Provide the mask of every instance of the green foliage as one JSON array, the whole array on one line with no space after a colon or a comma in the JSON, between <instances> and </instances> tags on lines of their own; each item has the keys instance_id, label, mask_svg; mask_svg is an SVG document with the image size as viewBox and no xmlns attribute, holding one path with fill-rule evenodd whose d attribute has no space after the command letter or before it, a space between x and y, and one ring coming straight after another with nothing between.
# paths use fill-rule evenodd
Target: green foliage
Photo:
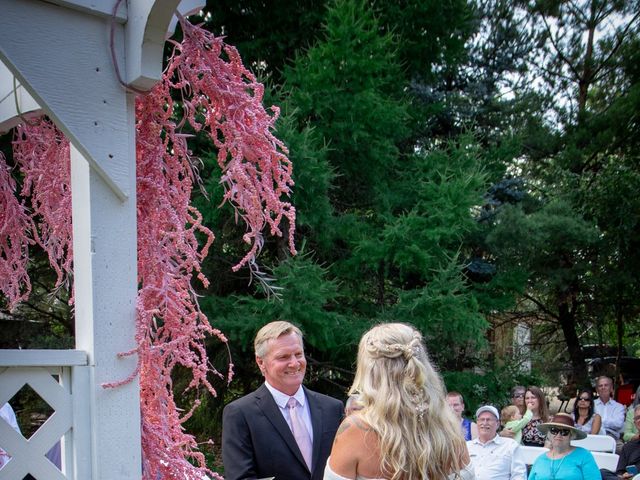
<instances>
[{"instance_id":1,"label":"green foliage","mask_svg":"<svg viewBox=\"0 0 640 480\"><path fill-rule=\"evenodd\" d=\"M516 385L541 385L541 379L536 375L523 374L508 366L492 366L483 373L465 371L459 372L443 371L443 377L448 391L457 391L462 394L465 402L465 412L467 416L473 417L478 407L488 404L496 406L499 410L510 403L510 391Z\"/></svg>"},{"instance_id":2,"label":"green foliage","mask_svg":"<svg viewBox=\"0 0 640 480\"><path fill-rule=\"evenodd\" d=\"M430 354L439 365L449 368L467 368L472 366L487 345L483 334L489 324L480 313L477 302L472 292L465 284L461 269L455 258L449 264L437 271L433 272L429 282L426 286L399 293L398 303L382 315L383 320L399 320L413 324L423 332Z\"/></svg>"},{"instance_id":3,"label":"green foliage","mask_svg":"<svg viewBox=\"0 0 640 480\"><path fill-rule=\"evenodd\" d=\"M336 175L331 197L335 208L342 213L352 207L367 206L384 185L386 179L398 160L398 143L406 137L407 106L401 98L402 72L396 60L397 50L392 35L380 33L380 26L371 8L362 0L339 0L331 3L323 26L324 38L298 57L292 66L285 71L286 82L291 91L291 100L299 110L299 117L303 123L309 122L325 138L329 145L328 160Z\"/></svg>"}]
</instances>

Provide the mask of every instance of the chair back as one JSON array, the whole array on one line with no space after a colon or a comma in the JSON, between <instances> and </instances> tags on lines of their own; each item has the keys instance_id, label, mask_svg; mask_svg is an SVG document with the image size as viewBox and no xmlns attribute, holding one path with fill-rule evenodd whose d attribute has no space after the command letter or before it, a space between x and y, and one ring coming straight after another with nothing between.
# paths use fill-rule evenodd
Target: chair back
<instances>
[{"instance_id":1,"label":"chair back","mask_svg":"<svg viewBox=\"0 0 640 480\"><path fill-rule=\"evenodd\" d=\"M616 449L616 442L614 438L607 435L593 435L589 434L585 439L571 441L571 445L581 447L591 451L592 452L604 452L615 453Z\"/></svg>"},{"instance_id":2,"label":"chair back","mask_svg":"<svg viewBox=\"0 0 640 480\"><path fill-rule=\"evenodd\" d=\"M520 445L515 452L515 457L520 460L527 465L532 465L539 456L549 451L549 449L544 447L540 447Z\"/></svg>"},{"instance_id":3,"label":"chair back","mask_svg":"<svg viewBox=\"0 0 640 480\"><path fill-rule=\"evenodd\" d=\"M607 469L615 473L618 463L619 455L613 453L593 451L592 454L594 458L599 469Z\"/></svg>"}]
</instances>

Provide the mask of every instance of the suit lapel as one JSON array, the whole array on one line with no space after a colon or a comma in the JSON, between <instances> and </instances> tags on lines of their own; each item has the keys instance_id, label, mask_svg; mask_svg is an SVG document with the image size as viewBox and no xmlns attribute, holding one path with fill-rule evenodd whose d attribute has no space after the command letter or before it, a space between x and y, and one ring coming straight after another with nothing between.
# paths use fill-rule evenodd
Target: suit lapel
<instances>
[{"instance_id":1,"label":"suit lapel","mask_svg":"<svg viewBox=\"0 0 640 480\"><path fill-rule=\"evenodd\" d=\"M313 438L312 469L312 473L316 468L319 455L320 455L321 447L323 419L323 409L321 404L314 393L303 387L305 392L306 398L309 403L309 408L311 416L311 420L313 429Z\"/></svg>"},{"instance_id":2,"label":"suit lapel","mask_svg":"<svg viewBox=\"0 0 640 480\"><path fill-rule=\"evenodd\" d=\"M277 432L282 438L288 447L301 464L308 468L296 441L289 427L273 397L264 384L255 392L257 406L261 410ZM314 459L316 454L315 447L315 440L314 438L313 455ZM314 433L316 429L314 422ZM313 422L313 413L312 420Z\"/></svg>"}]
</instances>

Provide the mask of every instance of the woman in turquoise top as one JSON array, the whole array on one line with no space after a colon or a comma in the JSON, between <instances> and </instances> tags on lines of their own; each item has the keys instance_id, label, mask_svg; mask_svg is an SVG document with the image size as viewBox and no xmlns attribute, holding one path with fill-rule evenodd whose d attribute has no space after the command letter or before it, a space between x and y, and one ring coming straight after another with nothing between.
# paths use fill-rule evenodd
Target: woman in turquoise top
<instances>
[{"instance_id":1,"label":"woman in turquoise top","mask_svg":"<svg viewBox=\"0 0 640 480\"><path fill-rule=\"evenodd\" d=\"M570 444L572 439L582 439L586 437L586 433L576 428L573 419L570 415L560 413L555 415L551 421L540 425L539 430L546 435L551 443L550 451L539 456L534 463L529 476L529 480L596 480L601 478L600 472L592 455L588 450L580 447L575 447Z\"/></svg>"}]
</instances>

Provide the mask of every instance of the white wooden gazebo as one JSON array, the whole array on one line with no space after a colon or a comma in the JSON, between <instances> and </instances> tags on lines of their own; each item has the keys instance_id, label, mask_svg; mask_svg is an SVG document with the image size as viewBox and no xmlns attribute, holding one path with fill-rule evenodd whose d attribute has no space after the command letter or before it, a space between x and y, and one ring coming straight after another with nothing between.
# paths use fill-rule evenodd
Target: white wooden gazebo
<instances>
[{"instance_id":1,"label":"white wooden gazebo","mask_svg":"<svg viewBox=\"0 0 640 480\"><path fill-rule=\"evenodd\" d=\"M149 90L161 76L163 44L177 7L183 14L198 7L198 2L174 0L0 0L0 132L4 132L31 114L46 113L72 142L71 152L76 343L74 350L0 350L0 406L9 400L27 383L56 411L28 441L0 420L0 445L13 457L0 471L0 480L21 479L30 472L38 480L77 480L140 479L141 471L139 386L137 380L115 389L104 389L100 384L125 379L136 368L135 359L118 357L118 353L134 348L135 303L137 295L134 96L119 83L116 64L125 82L139 90ZM62 472L44 455L62 437Z\"/></svg>"}]
</instances>

